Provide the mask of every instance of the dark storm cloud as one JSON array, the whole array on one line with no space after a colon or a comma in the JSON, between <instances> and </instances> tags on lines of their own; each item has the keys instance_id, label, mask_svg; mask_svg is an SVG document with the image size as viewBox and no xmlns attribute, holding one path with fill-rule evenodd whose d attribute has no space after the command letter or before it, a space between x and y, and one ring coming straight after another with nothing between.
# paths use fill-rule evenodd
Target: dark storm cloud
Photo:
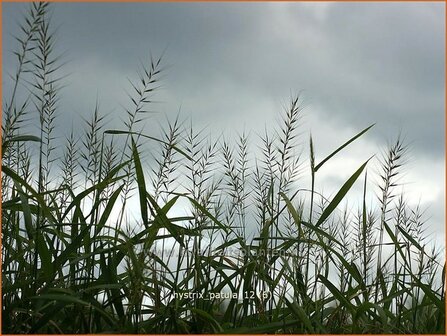
<instances>
[{"instance_id":1,"label":"dark storm cloud","mask_svg":"<svg viewBox=\"0 0 447 336\"><path fill-rule=\"evenodd\" d=\"M176 114L179 104L186 111L205 121L228 119L234 121L244 115L249 122L255 117L258 126L271 119L271 115L290 94L303 89L313 122L311 128L319 128L314 120L325 120L339 126L358 130L376 121L378 129L369 135L380 142L401 130L411 136L415 149L422 154L436 157L443 156L444 149L444 5L439 3L371 3L367 4L347 3L320 4L290 3L225 4L217 3L75 4L54 4L54 21L60 25L59 32L61 49L67 50L70 61L68 67L74 75L68 79L74 88L84 93L85 101L81 102L73 95L68 101L78 113L89 108L98 94L107 110L125 102L125 78L135 73L139 60L145 61L150 50L157 55L167 48L166 58L172 66L164 83L167 105L164 109ZM4 4L4 31L14 32L16 28L11 23L11 18L18 19L16 10L24 5ZM4 50L12 49L7 38Z\"/></svg>"}]
</instances>

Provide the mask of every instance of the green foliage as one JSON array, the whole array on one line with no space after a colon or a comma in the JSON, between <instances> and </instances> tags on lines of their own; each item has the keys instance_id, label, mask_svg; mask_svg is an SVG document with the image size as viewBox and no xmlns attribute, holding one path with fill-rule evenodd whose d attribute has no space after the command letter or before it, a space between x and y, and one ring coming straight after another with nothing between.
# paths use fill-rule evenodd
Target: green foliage
<instances>
[{"instance_id":1,"label":"green foliage","mask_svg":"<svg viewBox=\"0 0 447 336\"><path fill-rule=\"evenodd\" d=\"M405 149L400 137L384 155L379 170L379 210L367 208L367 167L372 160L366 157L330 201L314 189L322 165L330 166L332 157L370 130L369 126L340 146L318 164L312 138L310 144L311 189L299 189L301 166L305 160L300 157L298 129L302 111L299 97L293 98L276 130L262 137L262 154L252 162L247 133L239 136L235 144L211 139L190 127L183 130L177 118L158 138L144 134L136 128L148 114L161 72L161 59L151 60L133 89L122 130L106 130L97 107L81 139L77 139L71 131L61 158L56 157L53 131L58 112L54 103L60 92L59 57L53 55L53 36L48 19L48 4L33 3L23 25L17 53L18 68L13 80L13 95L3 108L2 169L2 333L24 333L144 333L291 333L295 334L366 333L445 333L445 270L434 249L429 252L419 209L412 209L402 200L395 202ZM28 102L19 102L17 92L22 84L29 90L40 121L39 136L24 133L27 120L33 120ZM350 189L363 178L363 199L357 215L340 214L340 204L347 201ZM148 143L159 147L158 156L148 164L144 156ZM33 149L38 149L38 164L34 173L29 163ZM172 215L186 204L190 207L186 215ZM130 207L128 201L138 197L138 206ZM388 246L394 253L383 251Z\"/></svg>"}]
</instances>

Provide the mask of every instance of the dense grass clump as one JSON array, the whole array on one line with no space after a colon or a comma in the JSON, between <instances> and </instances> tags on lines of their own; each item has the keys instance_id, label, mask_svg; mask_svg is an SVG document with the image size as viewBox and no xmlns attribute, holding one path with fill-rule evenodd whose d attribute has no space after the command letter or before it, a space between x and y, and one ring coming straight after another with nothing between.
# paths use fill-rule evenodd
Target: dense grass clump
<instances>
[{"instance_id":1,"label":"dense grass clump","mask_svg":"<svg viewBox=\"0 0 447 336\"><path fill-rule=\"evenodd\" d=\"M139 82L133 83L122 129L106 129L100 109L96 107L82 134L67 132L64 149L59 151L55 142L55 129L61 85L61 62L54 48L54 35L48 17L48 3L32 3L18 35L17 69L12 78L12 95L4 98L2 136L2 333L13 333L380 333L445 333L445 267L424 233L424 210L410 207L398 187L407 149L400 137L378 158L366 158L334 195L327 197L314 190L320 169L331 164L331 159L373 127L366 128L318 162L312 138L308 141L309 158L305 158L300 145L307 142L299 131L302 108L300 97L292 98L276 128L266 131L257 150L251 150L251 137L245 132L234 141L214 138L177 119L169 123L158 138L144 133L141 121L147 118L163 70L161 59L151 59L141 71ZM355 182L363 187L363 198L356 212L343 207ZM373 190L367 168L374 160L380 163L376 172L377 206L366 201ZM37 121L40 128L36 134L26 131L28 124ZM308 166L310 171L310 187L301 183Z\"/></svg>"}]
</instances>

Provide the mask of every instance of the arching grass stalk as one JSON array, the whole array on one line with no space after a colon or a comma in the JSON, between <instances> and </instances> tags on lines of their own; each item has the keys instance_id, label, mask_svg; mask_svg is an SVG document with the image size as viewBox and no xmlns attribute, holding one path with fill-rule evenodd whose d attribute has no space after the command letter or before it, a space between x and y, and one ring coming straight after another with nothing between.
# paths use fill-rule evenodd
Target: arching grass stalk
<instances>
[{"instance_id":1,"label":"arching grass stalk","mask_svg":"<svg viewBox=\"0 0 447 336\"><path fill-rule=\"evenodd\" d=\"M381 206L380 219L380 224L378 244L378 248L376 272L377 275L382 272L383 265L382 260L385 226L388 219L388 215L391 210L389 206L391 202L396 195L394 193L394 188L397 186L399 173L403 163L403 157L406 151L406 146L404 146L400 137L398 137L395 143L390 147L388 151L383 157L381 163L381 174L380 172L381 183L380 187L381 193L380 202ZM375 300L377 301L379 297L379 282L376 282L375 295ZM398 246L396 244L394 253L397 254L398 250L397 251Z\"/></svg>"}]
</instances>

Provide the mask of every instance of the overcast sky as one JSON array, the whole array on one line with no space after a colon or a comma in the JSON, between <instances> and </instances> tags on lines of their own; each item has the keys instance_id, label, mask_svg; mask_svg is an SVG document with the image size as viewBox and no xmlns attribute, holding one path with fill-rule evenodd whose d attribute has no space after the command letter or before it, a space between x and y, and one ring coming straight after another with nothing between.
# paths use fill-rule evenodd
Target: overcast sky
<instances>
[{"instance_id":1,"label":"overcast sky","mask_svg":"<svg viewBox=\"0 0 447 336\"><path fill-rule=\"evenodd\" d=\"M78 115L90 115L97 97L111 124L124 112L120 106L126 104L127 78L134 78L140 62L146 63L150 53L156 56L164 52L164 62L168 67L163 80L163 89L157 97L162 103L155 108L172 119L178 111L213 130L229 132L245 129L258 131L276 119L291 97L301 91L305 107L302 129L305 143L311 131L316 143L317 161L357 132L373 123L376 127L342 155L334 159L331 167L321 172L321 179L336 189L369 156L377 153L401 132L411 144L406 189L413 204L419 201L429 209L431 231L440 233L444 231L445 91L445 3L281 3L52 3L53 22L58 28L58 50L65 51L67 79L61 102L60 125L78 124ZM28 5L17 3L3 3L3 67L5 75L15 69L15 61L10 51L16 48L12 36L18 32L17 24ZM10 87L3 77L5 96Z\"/></svg>"}]
</instances>

